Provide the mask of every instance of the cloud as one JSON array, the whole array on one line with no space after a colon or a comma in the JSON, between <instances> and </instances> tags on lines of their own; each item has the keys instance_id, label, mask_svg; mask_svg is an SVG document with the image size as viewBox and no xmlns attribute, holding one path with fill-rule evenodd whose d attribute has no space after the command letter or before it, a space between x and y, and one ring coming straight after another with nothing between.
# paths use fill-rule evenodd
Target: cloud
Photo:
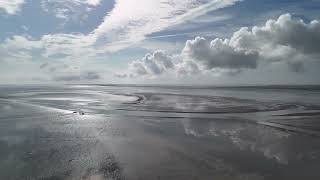
<instances>
[{"instance_id":1,"label":"cloud","mask_svg":"<svg viewBox=\"0 0 320 180\"><path fill-rule=\"evenodd\" d=\"M12 37L7 39L2 43L0 45L0 53L1 57L0 61L12 62L15 61L28 61L33 59L33 51L41 48L41 43L36 41L29 41L28 38L21 36L14 36Z\"/></svg>"},{"instance_id":2,"label":"cloud","mask_svg":"<svg viewBox=\"0 0 320 180\"><path fill-rule=\"evenodd\" d=\"M86 0L86 3L92 6L96 6L100 4L101 2L101 0Z\"/></svg>"},{"instance_id":3,"label":"cloud","mask_svg":"<svg viewBox=\"0 0 320 180\"><path fill-rule=\"evenodd\" d=\"M60 62L47 62L42 64L41 64L39 68L43 71L45 71L49 73L61 72L66 71L71 71L69 70L73 68L68 65L64 63Z\"/></svg>"},{"instance_id":4,"label":"cloud","mask_svg":"<svg viewBox=\"0 0 320 180\"><path fill-rule=\"evenodd\" d=\"M35 38L23 35L10 37L4 42L0 46L7 46L9 42L12 48L9 52L7 49L1 49L4 53L1 52L2 59L15 59L19 51L23 50L24 55L27 59L40 58L31 52L36 50L40 57L48 58L58 56L63 54L65 59L90 59L99 57L102 54L112 53L136 44L141 41L146 39L149 34L163 30L173 25L181 23L189 19L192 19L210 10L218 9L232 5L239 0L217 0L213 3L208 0L175 0L169 3L167 0L143 0L138 2L144 6L137 6L135 1L130 0L116 0L114 9L109 12L100 25L94 30L87 34L76 33L70 34L65 34L61 33L55 34L48 34L36 39ZM91 6L95 6L99 5L100 1L94 0L73 0L69 1L59 0L42 0L42 8L47 11L52 12L57 16L68 19L70 16L77 15L77 11L86 9Z\"/></svg>"},{"instance_id":5,"label":"cloud","mask_svg":"<svg viewBox=\"0 0 320 180\"><path fill-rule=\"evenodd\" d=\"M131 62L129 65L132 72L131 76L135 76L148 75L152 76L153 75L159 75L168 70L174 68L173 59L172 57L168 55L163 51L156 51L152 54L147 54L140 60L136 60ZM126 76L121 75L122 77L126 77Z\"/></svg>"},{"instance_id":6,"label":"cloud","mask_svg":"<svg viewBox=\"0 0 320 180\"><path fill-rule=\"evenodd\" d=\"M277 20L268 20L264 26L260 27L255 26L250 30L247 28L241 28L239 31L235 32L230 40L230 43L233 47L245 50L259 51L259 59L271 62L285 62L293 66L291 68L299 71L307 61L320 59L320 24L318 20L314 20L308 23L306 23L301 20L293 19L290 14L285 14L280 16Z\"/></svg>"},{"instance_id":7,"label":"cloud","mask_svg":"<svg viewBox=\"0 0 320 180\"><path fill-rule=\"evenodd\" d=\"M70 8L70 6L79 6L81 5L94 6L92 7L100 5L101 1L102 0L67 0L69 1L61 0L42 0L41 3L42 5L47 4L53 5L54 7L57 6L69 8L68 7Z\"/></svg>"},{"instance_id":8,"label":"cloud","mask_svg":"<svg viewBox=\"0 0 320 180\"><path fill-rule=\"evenodd\" d=\"M300 71L303 66L303 62L314 59L320 55L320 23L316 19L307 24L301 20L296 20L292 18L290 14L285 14L280 16L277 20L268 20L264 26L259 27L255 26L251 30L246 27L242 28L234 33L230 39L221 39L217 38L209 43L203 38L197 37L195 40L187 41L185 48L182 50L185 57L195 60L205 65L205 67L209 69L216 68L233 69L244 68L256 68L259 61L278 62L287 62L296 71Z\"/></svg>"},{"instance_id":9,"label":"cloud","mask_svg":"<svg viewBox=\"0 0 320 180\"><path fill-rule=\"evenodd\" d=\"M249 50L244 50L233 47L228 40L216 39L210 42L208 42L205 38L197 37L193 40L188 40L183 50L183 55L187 58L195 60L203 65L205 69L222 68L230 69L249 68L256 68L258 56L258 52Z\"/></svg>"},{"instance_id":10,"label":"cloud","mask_svg":"<svg viewBox=\"0 0 320 180\"><path fill-rule=\"evenodd\" d=\"M89 70L78 67L77 64L67 64L66 62L62 61L49 61L44 63L39 66L40 71L44 73L50 78L55 81L94 81L98 80L102 78L100 74L97 70Z\"/></svg>"},{"instance_id":11,"label":"cloud","mask_svg":"<svg viewBox=\"0 0 320 180\"><path fill-rule=\"evenodd\" d=\"M231 43L235 46L240 47L244 49L262 49L268 47L282 46L292 48L302 53L309 54L318 54L320 49L320 33L320 24L318 20L314 20L309 23L306 23L301 20L294 20L290 14L285 14L280 16L277 20L268 20L264 26L260 27L254 26L251 31L247 28L243 28L236 32L231 39Z\"/></svg>"},{"instance_id":12,"label":"cloud","mask_svg":"<svg viewBox=\"0 0 320 180\"><path fill-rule=\"evenodd\" d=\"M290 61L292 62L288 62L288 64L291 70L295 72L301 72L305 71L305 68L303 62L299 61L294 62L296 61Z\"/></svg>"},{"instance_id":13,"label":"cloud","mask_svg":"<svg viewBox=\"0 0 320 180\"><path fill-rule=\"evenodd\" d=\"M113 75L115 76L113 77L120 78L127 78L128 76L128 74L126 74L117 73Z\"/></svg>"},{"instance_id":14,"label":"cloud","mask_svg":"<svg viewBox=\"0 0 320 180\"><path fill-rule=\"evenodd\" d=\"M76 73L70 74L72 73L56 76L52 79L55 81L86 81L95 81L101 79L101 75L96 72L90 71L86 71L88 72L83 72L79 74L74 74Z\"/></svg>"},{"instance_id":15,"label":"cloud","mask_svg":"<svg viewBox=\"0 0 320 180\"><path fill-rule=\"evenodd\" d=\"M177 64L176 65L176 72L180 75L193 75L201 72L200 68L199 67L195 62L191 61L183 61Z\"/></svg>"},{"instance_id":16,"label":"cloud","mask_svg":"<svg viewBox=\"0 0 320 180\"><path fill-rule=\"evenodd\" d=\"M174 0L169 2L166 0L140 0L139 3L144 5L142 6L136 5L136 2L129 0L117 0L114 9L105 17L104 21L94 32L94 33L104 37L113 43L113 41L126 40L136 42L144 39L146 35L163 30L171 26L182 23L186 21L207 13L207 12L227 7L232 5L240 0L217 0L213 1L207 0ZM117 36L110 37L110 34L117 34Z\"/></svg>"},{"instance_id":17,"label":"cloud","mask_svg":"<svg viewBox=\"0 0 320 180\"><path fill-rule=\"evenodd\" d=\"M86 20L88 12L92 10L92 9L100 4L100 0L67 0L69 1L61 0L41 0L41 4L42 10L50 14L53 14L56 18L63 19L65 24L66 23L71 20L75 22L81 23Z\"/></svg>"},{"instance_id":18,"label":"cloud","mask_svg":"<svg viewBox=\"0 0 320 180\"><path fill-rule=\"evenodd\" d=\"M24 4L24 0L0 0L0 12L3 11L8 14L10 15L14 15L18 13L21 9L22 4Z\"/></svg>"},{"instance_id":19,"label":"cloud","mask_svg":"<svg viewBox=\"0 0 320 180\"><path fill-rule=\"evenodd\" d=\"M195 39L187 41L184 48L179 56L181 60L176 62L169 58L173 64L170 68L159 68L159 65L150 57L151 61L148 60L149 55L143 59L130 63L131 70L137 75L141 76L163 74L166 70L173 69L179 74L194 74L200 72L211 72L219 74L230 74L234 75L246 69L256 69L259 64L265 64L277 62L288 64L291 70L298 72L305 71L304 64L310 61L318 61L320 58L320 22L316 20L306 23L304 21L295 19L289 14L285 14L274 20L268 20L264 26L259 27L255 26L251 29L245 27L233 33L230 39L223 39L217 38L211 41L201 37L196 37Z\"/></svg>"},{"instance_id":20,"label":"cloud","mask_svg":"<svg viewBox=\"0 0 320 180\"><path fill-rule=\"evenodd\" d=\"M190 3L196 4L195 5L203 3L202 5L200 6L198 6L189 10L185 13L180 16L178 16L176 20L177 24L184 22L187 20L192 20L195 18L193 17L198 17L204 15L206 15L208 12L213 11L227 7L235 5L237 2L241 2L243 0L221 0L207 1L204 4L203 1L199 1L193 2ZM212 18L211 22L217 20L216 18L220 19L218 18L220 17L213 17L212 15L211 20ZM183 3L182 1L181 3Z\"/></svg>"},{"instance_id":21,"label":"cloud","mask_svg":"<svg viewBox=\"0 0 320 180\"><path fill-rule=\"evenodd\" d=\"M25 53L31 57L27 59L33 59L35 55L34 52L40 53L41 58L59 57L71 59L75 60L80 59L84 57L94 56L98 51L91 45L96 41L96 37L92 36L86 36L78 34L77 35L69 34L55 34L53 35L46 35L42 36L40 40L33 39L28 36L14 36L5 40L0 46L0 52L3 59L10 59L20 53ZM20 60L18 58L14 60Z\"/></svg>"}]
</instances>

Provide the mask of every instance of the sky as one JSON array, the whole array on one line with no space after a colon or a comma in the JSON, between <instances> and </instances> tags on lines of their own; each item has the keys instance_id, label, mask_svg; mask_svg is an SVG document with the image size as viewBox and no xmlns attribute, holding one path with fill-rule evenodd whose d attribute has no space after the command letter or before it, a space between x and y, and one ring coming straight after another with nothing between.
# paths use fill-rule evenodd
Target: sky
<instances>
[{"instance_id":1,"label":"sky","mask_svg":"<svg viewBox=\"0 0 320 180\"><path fill-rule=\"evenodd\" d=\"M166 84L223 85L298 84L320 84L320 0L160 0L9 0L0 0L0 84L75 84L79 83L126 84Z\"/></svg>"}]
</instances>

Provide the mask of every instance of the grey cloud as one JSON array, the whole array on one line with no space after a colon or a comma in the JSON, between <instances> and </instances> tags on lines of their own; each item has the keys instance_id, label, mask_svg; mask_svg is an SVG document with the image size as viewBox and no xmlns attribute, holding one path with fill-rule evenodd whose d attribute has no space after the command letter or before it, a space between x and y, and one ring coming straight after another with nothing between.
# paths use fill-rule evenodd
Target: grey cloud
<instances>
[{"instance_id":1,"label":"grey cloud","mask_svg":"<svg viewBox=\"0 0 320 180\"><path fill-rule=\"evenodd\" d=\"M51 76L54 81L79 81L84 80L84 81L101 79L101 78L100 74L94 71L80 71L80 69L76 67L68 65L63 62L57 61L50 61L52 62L48 62L41 64L39 68L48 75Z\"/></svg>"},{"instance_id":2,"label":"grey cloud","mask_svg":"<svg viewBox=\"0 0 320 180\"><path fill-rule=\"evenodd\" d=\"M39 68L42 69L43 69L49 66L49 63L44 63L42 64L41 64Z\"/></svg>"},{"instance_id":3,"label":"grey cloud","mask_svg":"<svg viewBox=\"0 0 320 180\"><path fill-rule=\"evenodd\" d=\"M305 70L305 68L303 62L299 61L295 62L288 62L289 67L292 71L297 72L304 72Z\"/></svg>"},{"instance_id":4,"label":"grey cloud","mask_svg":"<svg viewBox=\"0 0 320 180\"><path fill-rule=\"evenodd\" d=\"M84 72L80 74L76 75L77 74L69 74L57 76L53 78L53 80L58 81L79 81L83 80L86 81L93 80L97 80L101 79L100 73L99 75L97 72L89 71L88 72Z\"/></svg>"},{"instance_id":5,"label":"grey cloud","mask_svg":"<svg viewBox=\"0 0 320 180\"><path fill-rule=\"evenodd\" d=\"M127 78L129 76L126 74L122 74L118 73L113 75L116 77L119 78Z\"/></svg>"},{"instance_id":6,"label":"grey cloud","mask_svg":"<svg viewBox=\"0 0 320 180\"><path fill-rule=\"evenodd\" d=\"M101 79L101 76L96 72L91 71L83 73L81 78L87 80L94 80Z\"/></svg>"},{"instance_id":7,"label":"grey cloud","mask_svg":"<svg viewBox=\"0 0 320 180\"><path fill-rule=\"evenodd\" d=\"M57 53L55 54L49 55L48 58L58 59L62 59L67 57L70 56L70 55L62 53Z\"/></svg>"},{"instance_id":8,"label":"grey cloud","mask_svg":"<svg viewBox=\"0 0 320 180\"><path fill-rule=\"evenodd\" d=\"M80 81L81 77L76 75L65 75L61 76L58 76L53 78L53 80L58 81Z\"/></svg>"},{"instance_id":9,"label":"grey cloud","mask_svg":"<svg viewBox=\"0 0 320 180\"><path fill-rule=\"evenodd\" d=\"M42 64L41 64L39 68L42 70L47 71L49 71L51 73L64 71L72 68L68 65L61 62L47 62Z\"/></svg>"}]
</instances>

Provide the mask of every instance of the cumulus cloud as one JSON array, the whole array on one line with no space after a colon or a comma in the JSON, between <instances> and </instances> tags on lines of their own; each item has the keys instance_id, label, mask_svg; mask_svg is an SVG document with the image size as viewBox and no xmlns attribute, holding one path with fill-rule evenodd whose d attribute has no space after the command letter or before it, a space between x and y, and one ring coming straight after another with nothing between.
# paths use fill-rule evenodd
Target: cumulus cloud
<instances>
[{"instance_id":1,"label":"cumulus cloud","mask_svg":"<svg viewBox=\"0 0 320 180\"><path fill-rule=\"evenodd\" d=\"M131 76L151 75L159 75L168 70L174 68L173 59L172 57L168 55L163 51L156 51L152 54L146 54L142 59L133 61L129 64L130 68L132 72Z\"/></svg>"},{"instance_id":2,"label":"cumulus cloud","mask_svg":"<svg viewBox=\"0 0 320 180\"><path fill-rule=\"evenodd\" d=\"M319 54L320 50L320 24L318 20L314 20L309 23L306 23L301 20L294 20L290 14L285 14L280 16L277 20L268 20L264 26L260 27L253 27L250 32L248 28L244 28L239 31L235 33L231 40L234 46L238 46L242 48L249 49L255 49L254 45L258 45L257 47L261 49L264 47L263 43L268 43L264 46L285 46L290 47L302 53L309 54Z\"/></svg>"},{"instance_id":3,"label":"cumulus cloud","mask_svg":"<svg viewBox=\"0 0 320 180\"><path fill-rule=\"evenodd\" d=\"M8 14L11 15L13 15L19 12L21 9L22 4L24 4L24 0L0 0L0 12L3 11Z\"/></svg>"},{"instance_id":4,"label":"cumulus cloud","mask_svg":"<svg viewBox=\"0 0 320 180\"><path fill-rule=\"evenodd\" d=\"M290 14L285 14L280 16L277 20L268 20L264 26L260 27L254 27L250 30L247 28L243 28L234 33L230 41L233 47L246 50L254 50L259 52L259 59L274 62L285 62L289 64L293 70L298 71L302 69L304 63L311 60L315 60L319 59L320 51L320 24L318 20L314 20L308 23L301 20L294 20Z\"/></svg>"},{"instance_id":5,"label":"cumulus cloud","mask_svg":"<svg viewBox=\"0 0 320 180\"><path fill-rule=\"evenodd\" d=\"M175 67L176 67L176 71L178 74L179 75L191 75L196 74L201 72L200 68L199 67L195 62L191 61L182 61L179 63L177 63Z\"/></svg>"},{"instance_id":6,"label":"cumulus cloud","mask_svg":"<svg viewBox=\"0 0 320 180\"><path fill-rule=\"evenodd\" d=\"M289 64L294 71L301 71L303 68L303 62L312 59L320 55L320 23L316 20L306 23L301 20L296 20L292 18L290 14L285 14L280 16L277 20L268 20L264 26L259 27L255 26L251 30L246 27L242 28L234 33L230 39L215 39L209 43L203 38L197 37L195 40L187 41L186 45L183 52L186 58L193 59L205 65L205 67L209 69L218 68L230 69L249 68L256 68L259 61L279 62L285 62Z\"/></svg>"},{"instance_id":7,"label":"cumulus cloud","mask_svg":"<svg viewBox=\"0 0 320 180\"><path fill-rule=\"evenodd\" d=\"M236 48L231 45L229 40L216 39L210 42L205 39L197 36L194 40L188 40L184 49L183 50L183 55L187 58L195 60L200 63L204 65L204 68L208 69L219 68L233 69L246 68L256 68L258 56L258 52L253 50L247 50Z\"/></svg>"},{"instance_id":8,"label":"cumulus cloud","mask_svg":"<svg viewBox=\"0 0 320 180\"><path fill-rule=\"evenodd\" d=\"M144 59L130 63L131 70L136 74L144 76L151 74L155 75L164 73L167 69L173 69L179 74L191 74L210 71L219 74L230 74L235 75L245 69L256 69L260 62L264 62L264 64L278 62L289 64L290 69L296 72L304 71L304 64L310 61L316 61L320 59L320 23L317 19L307 23L303 21L294 19L290 14L285 14L274 20L268 20L264 26L258 27L256 26L251 29L245 27L233 33L231 38L222 39L218 38L210 41L202 37L197 37L192 40L188 40L183 48L182 53L178 55L181 60L175 62L169 58L173 64L170 68L159 68L159 66L154 60L148 61L146 57Z\"/></svg>"}]
</instances>

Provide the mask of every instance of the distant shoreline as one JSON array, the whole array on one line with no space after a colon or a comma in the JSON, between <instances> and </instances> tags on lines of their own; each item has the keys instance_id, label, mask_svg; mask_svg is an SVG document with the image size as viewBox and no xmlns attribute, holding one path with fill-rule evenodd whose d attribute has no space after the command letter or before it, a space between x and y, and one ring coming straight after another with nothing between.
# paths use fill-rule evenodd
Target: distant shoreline
<instances>
[{"instance_id":1,"label":"distant shoreline","mask_svg":"<svg viewBox=\"0 0 320 180\"><path fill-rule=\"evenodd\" d=\"M14 86L22 87L20 86L32 87L39 86L37 87L49 86L47 87L56 86L96 86L117 87L150 87L171 88L177 88L198 89L244 89L242 90L248 89L246 90L253 89L267 89L298 90L309 90L313 91L316 90L320 90L320 84L285 84L253 85L200 85L180 84L176 85L170 84L0 84L0 87L16 87Z\"/></svg>"},{"instance_id":2,"label":"distant shoreline","mask_svg":"<svg viewBox=\"0 0 320 180\"><path fill-rule=\"evenodd\" d=\"M184 87L182 88L195 89L200 89L204 88L213 89L261 89L289 89L308 90L320 90L320 85L311 84L291 85L215 85L211 86L205 85L174 85L154 84L145 85L139 84L80 84L82 85L86 85L90 86L94 85L99 86L106 86L125 87L150 87L179 88Z\"/></svg>"}]
</instances>

